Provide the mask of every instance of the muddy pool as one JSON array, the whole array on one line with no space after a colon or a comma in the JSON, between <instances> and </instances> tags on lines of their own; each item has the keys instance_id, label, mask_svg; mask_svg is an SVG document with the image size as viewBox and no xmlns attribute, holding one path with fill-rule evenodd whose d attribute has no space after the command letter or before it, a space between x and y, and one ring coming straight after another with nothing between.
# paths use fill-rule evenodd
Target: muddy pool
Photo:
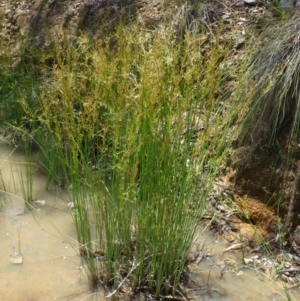
<instances>
[{"instance_id":1,"label":"muddy pool","mask_svg":"<svg viewBox=\"0 0 300 301\"><path fill-rule=\"evenodd\" d=\"M0 243L0 300L14 301L41 300L106 300L103 291L93 294L89 290L87 276L79 257L77 250L75 226L68 205L69 199L67 193L55 188L46 190L46 177L34 162L38 159L37 155L33 155L33 200L38 202L35 210L27 210L24 204L20 174L26 175L26 167L24 154L19 150L7 144L5 140L0 138L0 168L1 172L0 183ZM241 254L237 251L223 252L229 246L222 239L199 227L197 234L197 242L204 246L205 251L208 256L204 256L199 263L189 267L189 273L192 280L187 294L194 300L226 300L230 301L239 300L288 300L280 283L275 283L263 276L259 272L243 267ZM290 290L292 300L300 300L300 293L296 290ZM18 260L23 262L16 264Z\"/></svg>"}]
</instances>

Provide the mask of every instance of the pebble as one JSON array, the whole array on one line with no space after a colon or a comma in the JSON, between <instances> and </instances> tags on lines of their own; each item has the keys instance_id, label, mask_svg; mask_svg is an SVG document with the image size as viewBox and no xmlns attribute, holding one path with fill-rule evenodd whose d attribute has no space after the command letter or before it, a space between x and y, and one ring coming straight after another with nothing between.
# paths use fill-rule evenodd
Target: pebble
<instances>
[{"instance_id":1,"label":"pebble","mask_svg":"<svg viewBox=\"0 0 300 301\"><path fill-rule=\"evenodd\" d=\"M244 263L247 265L255 262L254 261L253 259L252 259L244 258Z\"/></svg>"},{"instance_id":2,"label":"pebble","mask_svg":"<svg viewBox=\"0 0 300 301\"><path fill-rule=\"evenodd\" d=\"M69 209L73 209L74 207L74 202L69 202L67 205L67 206Z\"/></svg>"},{"instance_id":3,"label":"pebble","mask_svg":"<svg viewBox=\"0 0 300 301\"><path fill-rule=\"evenodd\" d=\"M9 262L13 264L21 264L23 261L23 256L20 254L16 252L12 253L9 257Z\"/></svg>"},{"instance_id":4,"label":"pebble","mask_svg":"<svg viewBox=\"0 0 300 301\"><path fill-rule=\"evenodd\" d=\"M253 5L257 4L257 1L255 0L244 0L244 3L251 5Z\"/></svg>"}]
</instances>

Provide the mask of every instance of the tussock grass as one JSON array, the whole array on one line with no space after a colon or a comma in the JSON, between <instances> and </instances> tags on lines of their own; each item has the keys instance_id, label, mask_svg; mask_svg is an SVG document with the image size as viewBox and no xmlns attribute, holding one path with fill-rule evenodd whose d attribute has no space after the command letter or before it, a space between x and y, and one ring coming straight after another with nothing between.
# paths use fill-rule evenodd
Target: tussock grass
<instances>
[{"instance_id":1,"label":"tussock grass","mask_svg":"<svg viewBox=\"0 0 300 301\"><path fill-rule=\"evenodd\" d=\"M254 143L269 137L272 143L276 137L276 135L282 128L289 129L291 140L294 136L298 129L299 117L299 93L298 88L299 50L299 35L298 24L300 24L300 19L299 14L293 17L290 21L283 25L270 28L263 33L259 39L260 45L260 50L254 56L249 72L249 81L248 97L253 100L251 106L252 111L249 117L249 121L246 125L253 123L253 127L249 126L250 131L247 137L250 137ZM254 118L257 118L257 122L253 122Z\"/></svg>"},{"instance_id":2,"label":"tussock grass","mask_svg":"<svg viewBox=\"0 0 300 301\"><path fill-rule=\"evenodd\" d=\"M35 143L40 147L41 161L51 180L68 187L74 203L73 214L78 236L80 254L89 271L91 287L95 289L101 284L112 290L110 296L120 291L134 291L147 289L157 297L168 294L179 295L178 285L182 276L199 217L204 210L206 197L218 172L226 151L230 144L229 128L238 108L228 104L222 90L225 86L228 69L220 64L230 51L230 45L219 43L219 32L210 41L187 32L181 40L174 38L172 29L163 26L151 31L136 26L120 27L108 38L95 42L82 35L73 43L52 44L35 56L35 68L23 72L29 78L38 68L40 76L32 77L31 84L19 85L12 99L6 91L5 97L18 105L20 118L15 119L8 113L7 122L14 123L31 132ZM6 82L12 81L9 75Z\"/></svg>"},{"instance_id":3,"label":"tussock grass","mask_svg":"<svg viewBox=\"0 0 300 301\"><path fill-rule=\"evenodd\" d=\"M244 86L241 98L245 103L248 108L248 115L243 124L241 139L242 144L250 144L251 148L243 166L248 162L257 148L263 145L273 145L278 142L278 137L283 134L286 136L287 146L287 157L290 165L290 159L295 152L298 144L299 120L299 89L298 85L299 77L299 65L300 61L299 50L299 30L300 18L298 12L290 20L278 23L268 28L257 38L252 42L259 47L257 52L251 54L252 60L247 73L244 79Z\"/></svg>"}]
</instances>

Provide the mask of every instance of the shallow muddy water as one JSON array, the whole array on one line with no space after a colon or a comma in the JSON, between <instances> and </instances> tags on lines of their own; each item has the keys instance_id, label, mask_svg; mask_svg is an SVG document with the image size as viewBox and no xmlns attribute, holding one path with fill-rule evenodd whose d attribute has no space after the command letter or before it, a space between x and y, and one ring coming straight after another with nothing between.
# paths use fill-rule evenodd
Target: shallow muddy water
<instances>
[{"instance_id":1,"label":"shallow muddy water","mask_svg":"<svg viewBox=\"0 0 300 301\"><path fill-rule=\"evenodd\" d=\"M221 238L207 231L203 231L203 227L199 227L197 233L198 237L196 241L200 242L200 246L204 246L204 254L208 252L208 256L204 256L202 260L198 264L194 264L190 267L189 272L192 280L191 283L192 288L188 294L193 300L200 301L218 300L227 301L238 301L273 300L271 301L287 300L282 283L273 281L265 276L260 272L244 265L243 258L241 250L234 250L226 251L229 247L228 243ZM299 290L289 290L291 300L300 300L300 294Z\"/></svg>"},{"instance_id":2,"label":"shallow muddy water","mask_svg":"<svg viewBox=\"0 0 300 301\"><path fill-rule=\"evenodd\" d=\"M105 300L103 291L93 295L89 290L87 278L76 249L76 233L70 210L66 207L70 200L65 192L57 190L46 190L46 176L33 164L33 200L45 201L45 205L41 205L33 210L27 210L24 203L20 181L20 173L25 174L25 164L22 152L7 145L4 140L0 138L0 164L2 180L0 182L0 204L3 205L0 212L0 300L26 300ZM224 300L228 301L241 300L286 300L282 287L261 276L257 272L243 267L241 254L237 251L223 252L228 245L221 239L200 227L197 233L197 242L207 250L210 256L204 256L198 264L190 265L189 272L192 279L188 295L197 301L212 300ZM21 254L23 262L18 264L13 263L10 256L15 253ZM299 291L291 291L292 300L300 300Z\"/></svg>"},{"instance_id":3,"label":"shallow muddy water","mask_svg":"<svg viewBox=\"0 0 300 301\"><path fill-rule=\"evenodd\" d=\"M69 201L66 193L54 189L47 192L45 175L33 165L33 200L45 201L44 205L32 210L27 210L24 204L20 182L20 173L25 174L25 167L23 154L9 146L4 141L0 139L0 163L2 180L0 184L0 201L3 206L0 212L0 239L1 243L0 254L0 300L46 300L96 300L103 300L98 293L98 298L94 295L89 297L87 278L76 249L76 233L70 210L66 207ZM23 264L14 264L10 262L11 256L14 252L21 253L23 260ZM3 193L4 187L7 193Z\"/></svg>"}]
</instances>

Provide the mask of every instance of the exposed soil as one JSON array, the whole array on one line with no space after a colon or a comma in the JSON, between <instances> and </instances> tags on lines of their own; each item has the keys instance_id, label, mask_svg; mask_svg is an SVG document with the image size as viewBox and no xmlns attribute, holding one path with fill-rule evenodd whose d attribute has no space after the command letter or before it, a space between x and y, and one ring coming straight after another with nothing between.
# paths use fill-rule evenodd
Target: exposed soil
<instances>
[{"instance_id":1,"label":"exposed soil","mask_svg":"<svg viewBox=\"0 0 300 301\"><path fill-rule=\"evenodd\" d=\"M271 147L263 146L256 151L244 168L240 174L236 182L235 189L240 195L248 195L247 202L242 203L244 207L249 213L249 220L254 224L262 228L262 232L276 235L280 231L286 231L286 239L293 240L294 231L299 222L300 199L299 190L296 182L296 188L295 186L298 157L297 151L292 158L288 159L287 148L285 144L287 140L283 139L276 145ZM291 213L288 211L292 197L294 199ZM287 215L289 215L290 223L285 226ZM229 178L234 182L234 177Z\"/></svg>"}]
</instances>

